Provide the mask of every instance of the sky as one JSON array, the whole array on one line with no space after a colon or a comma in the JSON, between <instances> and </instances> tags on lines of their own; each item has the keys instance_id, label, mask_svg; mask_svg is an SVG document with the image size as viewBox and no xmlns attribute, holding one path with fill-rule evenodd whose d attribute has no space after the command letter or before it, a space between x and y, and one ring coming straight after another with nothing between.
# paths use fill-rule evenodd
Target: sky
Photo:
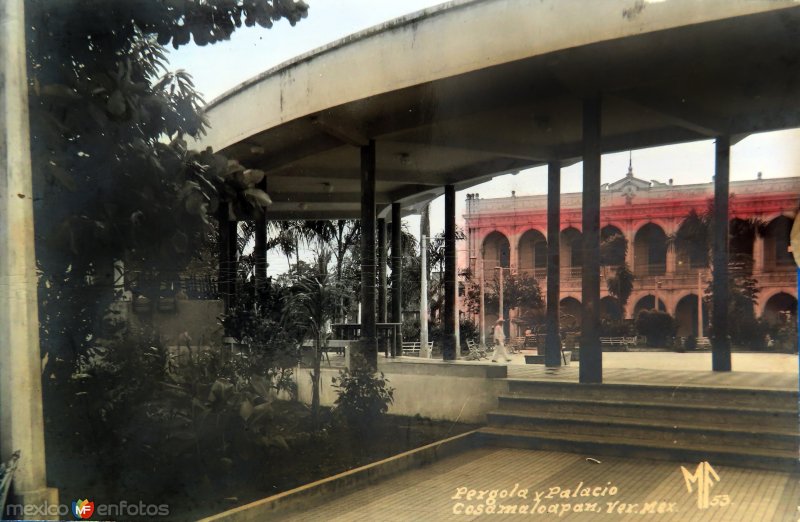
<instances>
[{"instance_id":1,"label":"sky","mask_svg":"<svg viewBox=\"0 0 800 522\"><path fill-rule=\"evenodd\" d=\"M231 40L203 47L189 45L170 53L170 68L185 69L193 76L197 89L210 101L242 82L278 64L351 34L398 17L443 3L439 0L306 0L310 7L308 17L293 27L283 20L270 29L243 27L233 33ZM731 180L754 179L760 171L764 178L800 176L800 129L748 136L731 149ZM633 151L632 158L635 176L647 180L656 180L666 183L672 178L675 184L710 182L714 172L714 145L712 140ZM513 190L518 196L546 193L546 167L522 171L516 175L505 175L457 194L457 214L459 221L464 211L466 193L479 193L481 198L510 196ZM612 182L624 176L628 170L629 154L625 152L602 156L602 183ZM582 164L578 163L562 170L562 193L581 191ZM442 231L444 222L444 200L440 198L431 205L431 233ZM270 273L281 273L287 269L286 260L270 254ZM404 220L414 234L419 232L419 218L412 216Z\"/></svg>"}]
</instances>

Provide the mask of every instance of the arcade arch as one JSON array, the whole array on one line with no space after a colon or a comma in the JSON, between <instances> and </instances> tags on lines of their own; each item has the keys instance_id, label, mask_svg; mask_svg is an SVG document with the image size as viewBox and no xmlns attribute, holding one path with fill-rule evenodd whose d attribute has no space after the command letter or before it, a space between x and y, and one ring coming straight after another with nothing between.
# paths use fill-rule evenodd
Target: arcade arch
<instances>
[{"instance_id":1,"label":"arcade arch","mask_svg":"<svg viewBox=\"0 0 800 522\"><path fill-rule=\"evenodd\" d=\"M767 270L779 267L793 266L794 262L792 254L788 249L790 241L790 233L792 225L792 220L785 216L779 216L768 223L764 232L764 266Z\"/></svg>"},{"instance_id":2,"label":"arcade arch","mask_svg":"<svg viewBox=\"0 0 800 522\"><path fill-rule=\"evenodd\" d=\"M698 336L698 298L696 294L687 294L678 301L675 311L675 318L677 325L676 335L680 337L687 337L691 335L703 337L707 336L708 322L708 305L704 301L702 304L702 333Z\"/></svg>"},{"instance_id":3,"label":"arcade arch","mask_svg":"<svg viewBox=\"0 0 800 522\"><path fill-rule=\"evenodd\" d=\"M546 277L547 259L547 241L544 235L539 230L533 229L529 229L519 238L518 249L519 264L518 268L520 272L531 275L536 279L540 279Z\"/></svg>"},{"instance_id":4,"label":"arcade arch","mask_svg":"<svg viewBox=\"0 0 800 522\"><path fill-rule=\"evenodd\" d=\"M619 266L625 263L625 258L627 246L627 239L619 228L613 225L607 225L601 229L601 266Z\"/></svg>"},{"instance_id":5,"label":"arcade arch","mask_svg":"<svg viewBox=\"0 0 800 522\"><path fill-rule=\"evenodd\" d=\"M484 238L482 251L483 253L484 278L490 280L497 267L510 268L510 244L508 238L502 233L497 231L493 231Z\"/></svg>"},{"instance_id":6,"label":"arcade arch","mask_svg":"<svg viewBox=\"0 0 800 522\"><path fill-rule=\"evenodd\" d=\"M765 304L762 316L764 320L773 325L782 323L788 319L796 324L798 304L797 298L785 292L778 292L767 300Z\"/></svg>"},{"instance_id":7,"label":"arcade arch","mask_svg":"<svg viewBox=\"0 0 800 522\"><path fill-rule=\"evenodd\" d=\"M666 270L667 238L665 232L659 225L652 223L648 223L640 228L635 234L634 243L634 270L637 275L642 276L652 276L663 275Z\"/></svg>"},{"instance_id":8,"label":"arcade arch","mask_svg":"<svg viewBox=\"0 0 800 522\"><path fill-rule=\"evenodd\" d=\"M573 297L566 297L560 300L560 310L561 316L560 320L562 328L569 330L577 330L581 328L582 314L582 310L580 301Z\"/></svg>"},{"instance_id":9,"label":"arcade arch","mask_svg":"<svg viewBox=\"0 0 800 522\"><path fill-rule=\"evenodd\" d=\"M600 302L600 311L601 319L608 319L614 321L619 321L624 319L624 311L617 299L612 296L604 296Z\"/></svg>"},{"instance_id":10,"label":"arcade arch","mask_svg":"<svg viewBox=\"0 0 800 522\"><path fill-rule=\"evenodd\" d=\"M560 242L560 260L561 268L567 270L567 277L577 277L580 273L582 265L582 233L573 227L569 227L561 231Z\"/></svg>"},{"instance_id":11,"label":"arcade arch","mask_svg":"<svg viewBox=\"0 0 800 522\"><path fill-rule=\"evenodd\" d=\"M642 297L635 303L633 316L634 320L639 314L643 310L651 310L655 308L655 296L651 294ZM658 306L659 311L666 312L667 308L665 303L660 297L658 301L659 307Z\"/></svg>"},{"instance_id":12,"label":"arcade arch","mask_svg":"<svg viewBox=\"0 0 800 522\"><path fill-rule=\"evenodd\" d=\"M756 235L756 226L753 221L739 218L733 218L729 224L729 245L730 259L732 263L748 263L752 265L754 244Z\"/></svg>"},{"instance_id":13,"label":"arcade arch","mask_svg":"<svg viewBox=\"0 0 800 522\"><path fill-rule=\"evenodd\" d=\"M693 212L684 219L678 228L675 238L676 259L678 272L686 272L690 270L704 269L708 266L709 256L709 252L708 247L710 239L710 230L705 218Z\"/></svg>"}]
</instances>

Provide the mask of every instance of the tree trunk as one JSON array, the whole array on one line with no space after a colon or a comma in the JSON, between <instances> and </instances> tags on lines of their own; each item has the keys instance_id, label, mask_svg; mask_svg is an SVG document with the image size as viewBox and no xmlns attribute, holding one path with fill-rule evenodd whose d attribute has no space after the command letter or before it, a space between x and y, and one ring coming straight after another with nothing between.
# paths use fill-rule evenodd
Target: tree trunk
<instances>
[{"instance_id":1,"label":"tree trunk","mask_svg":"<svg viewBox=\"0 0 800 522\"><path fill-rule=\"evenodd\" d=\"M322 354L320 334L317 332L315 341L314 364L312 378L312 403L311 407L312 411L312 424L315 431L317 430L319 423L320 392L321 370L321 358Z\"/></svg>"}]
</instances>

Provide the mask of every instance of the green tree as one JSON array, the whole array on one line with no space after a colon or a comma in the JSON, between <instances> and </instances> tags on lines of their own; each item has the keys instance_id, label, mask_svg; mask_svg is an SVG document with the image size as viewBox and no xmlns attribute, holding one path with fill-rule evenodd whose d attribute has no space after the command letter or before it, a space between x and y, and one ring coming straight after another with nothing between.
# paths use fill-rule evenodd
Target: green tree
<instances>
[{"instance_id":1,"label":"green tree","mask_svg":"<svg viewBox=\"0 0 800 522\"><path fill-rule=\"evenodd\" d=\"M729 308L729 317L737 319L729 322L728 334L733 343L755 348L764 347L767 327L755 316L755 307L759 291L758 282L753 277L753 258L751 253L747 253L746 243L757 234L763 234L765 230L764 224L759 218L735 219L729 229L729 242L731 249L728 266L729 278L729 289L726 301ZM701 214L692 209L682 222L675 236L669 239L688 254L690 266L707 267L712 256L713 210L713 200L709 200L706 210ZM711 313L713 302L713 283L705 289L705 300ZM713 333L713 323L711 329Z\"/></svg>"},{"instance_id":2,"label":"green tree","mask_svg":"<svg viewBox=\"0 0 800 522\"><path fill-rule=\"evenodd\" d=\"M250 171L209 151L188 151L186 137L199 137L204 131L203 102L186 71L168 72L164 46L170 42L175 49L193 39L199 46L225 39L241 24L268 26L283 17L293 24L306 15L307 7L302 1L240 0L199 2L165 2L153 0L99 4L77 0L58 1L31 0L26 6L28 34L31 133L38 260L41 272L42 348L50 354L51 370L61 375L59 364L67 370L107 323L105 313L113 296L113 262L120 259L140 271L168 278L185 267L206 238L215 214L252 217L269 198L254 186L264 173Z\"/></svg>"},{"instance_id":3,"label":"green tree","mask_svg":"<svg viewBox=\"0 0 800 522\"><path fill-rule=\"evenodd\" d=\"M540 315L544 307L544 301L539 281L528 273L506 273L504 278L503 297L505 311L515 308L523 308L525 316L532 320ZM480 287L479 282L472 272L466 270L462 275L465 291L464 303L468 312L477 315L480 311ZM485 312L491 314L499 314L499 291L500 287L499 280L494 279L485 282L484 296Z\"/></svg>"},{"instance_id":4,"label":"green tree","mask_svg":"<svg viewBox=\"0 0 800 522\"><path fill-rule=\"evenodd\" d=\"M613 268L613 275L607 278L607 287L609 294L615 298L623 309L625 308L633 290L635 276L626 263Z\"/></svg>"},{"instance_id":5,"label":"green tree","mask_svg":"<svg viewBox=\"0 0 800 522\"><path fill-rule=\"evenodd\" d=\"M318 421L320 401L321 360L327 349L329 334L328 328L335 318L338 310L340 299L345 293L344 287L332 277L329 271L330 253L322 252L317 257L313 265L295 276L295 280L287 303L284 324L298 327L303 333L303 339L310 340L313 346L312 375L312 417L316 427Z\"/></svg>"}]
</instances>

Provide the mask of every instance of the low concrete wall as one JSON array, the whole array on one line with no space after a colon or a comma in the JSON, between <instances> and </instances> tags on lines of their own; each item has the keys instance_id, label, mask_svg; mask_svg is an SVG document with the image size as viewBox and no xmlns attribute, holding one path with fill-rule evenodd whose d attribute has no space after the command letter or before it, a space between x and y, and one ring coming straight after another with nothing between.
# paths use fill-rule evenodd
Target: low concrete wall
<instances>
[{"instance_id":1,"label":"low concrete wall","mask_svg":"<svg viewBox=\"0 0 800 522\"><path fill-rule=\"evenodd\" d=\"M398 360L389 360L379 357L379 370L385 374L390 386L394 389L394 401L389 410L391 414L413 416L417 414L434 419L476 423L486 422L486 414L497 407L499 394L507 391L507 367L503 365L493 365L458 361L446 362L422 359L402 358ZM339 368L322 368L320 399L321 405L332 406L338 395L332 385L332 378L338 376ZM299 401L310 404L312 391L310 368L300 368L296 374Z\"/></svg>"},{"instance_id":2,"label":"low concrete wall","mask_svg":"<svg viewBox=\"0 0 800 522\"><path fill-rule=\"evenodd\" d=\"M187 331L192 340L192 345L207 345L211 341L218 341L222 336L222 328L217 319L224 311L222 300L176 300L175 311L158 311L155 306L149 312L137 312L133 310L133 304L129 302L118 303L117 307L124 315L129 326L149 326L155 328L160 334L165 345L178 345L178 335Z\"/></svg>"}]
</instances>

